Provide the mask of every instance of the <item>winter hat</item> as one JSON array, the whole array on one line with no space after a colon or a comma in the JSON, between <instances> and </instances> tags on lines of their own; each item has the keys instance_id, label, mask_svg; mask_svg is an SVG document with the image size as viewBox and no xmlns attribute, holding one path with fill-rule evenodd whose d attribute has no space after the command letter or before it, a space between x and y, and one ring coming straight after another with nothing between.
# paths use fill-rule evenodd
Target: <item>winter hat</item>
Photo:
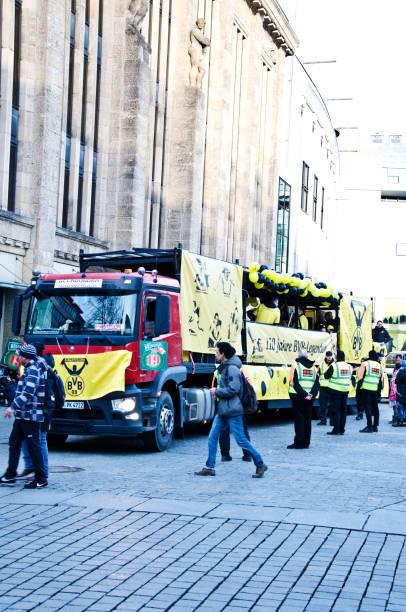
<instances>
[{"instance_id":1,"label":"winter hat","mask_svg":"<svg viewBox=\"0 0 406 612\"><path fill-rule=\"evenodd\" d=\"M24 346L19 350L19 356L24 358L31 359L35 359L37 356L37 352L35 347L31 344L28 344Z\"/></svg>"}]
</instances>

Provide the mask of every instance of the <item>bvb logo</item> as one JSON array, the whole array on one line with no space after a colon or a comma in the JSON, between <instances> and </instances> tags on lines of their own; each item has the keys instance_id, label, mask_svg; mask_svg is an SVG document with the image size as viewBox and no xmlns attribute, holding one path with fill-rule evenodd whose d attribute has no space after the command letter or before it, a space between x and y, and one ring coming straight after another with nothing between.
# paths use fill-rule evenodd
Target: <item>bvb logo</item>
<instances>
[{"instance_id":1,"label":"bvb logo","mask_svg":"<svg viewBox=\"0 0 406 612\"><path fill-rule=\"evenodd\" d=\"M83 379L79 376L69 376L66 382L66 389L68 394L73 397L77 397L82 394L85 388L85 384Z\"/></svg>"},{"instance_id":2,"label":"bvb logo","mask_svg":"<svg viewBox=\"0 0 406 612\"><path fill-rule=\"evenodd\" d=\"M362 349L363 342L363 338L362 331L360 327L357 327L354 333L352 340L352 347L354 352L354 356L357 360L360 357Z\"/></svg>"}]
</instances>

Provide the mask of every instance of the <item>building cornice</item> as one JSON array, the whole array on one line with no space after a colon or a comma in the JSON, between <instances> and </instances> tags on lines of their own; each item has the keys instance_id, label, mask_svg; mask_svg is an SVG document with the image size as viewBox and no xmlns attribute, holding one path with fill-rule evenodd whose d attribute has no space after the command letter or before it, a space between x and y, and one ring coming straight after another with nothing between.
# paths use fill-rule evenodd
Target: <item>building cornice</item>
<instances>
[{"instance_id":1,"label":"building cornice","mask_svg":"<svg viewBox=\"0 0 406 612\"><path fill-rule=\"evenodd\" d=\"M254 13L262 16L264 29L268 32L277 46L283 49L286 55L293 55L299 43L299 41L290 24L278 5L272 0L246 0L251 9Z\"/></svg>"}]
</instances>

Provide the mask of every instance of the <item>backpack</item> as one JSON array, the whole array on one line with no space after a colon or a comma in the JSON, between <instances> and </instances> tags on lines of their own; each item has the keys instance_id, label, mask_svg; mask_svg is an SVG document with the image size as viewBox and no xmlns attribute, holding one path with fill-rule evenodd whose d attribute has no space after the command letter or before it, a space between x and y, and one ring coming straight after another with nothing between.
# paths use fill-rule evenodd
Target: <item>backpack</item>
<instances>
[{"instance_id":1,"label":"backpack","mask_svg":"<svg viewBox=\"0 0 406 612\"><path fill-rule=\"evenodd\" d=\"M65 399L65 390L63 381L56 371L53 370L49 365L47 369L47 374L45 394L45 404L48 408L48 411L51 412L55 409L62 409Z\"/></svg>"},{"instance_id":2,"label":"backpack","mask_svg":"<svg viewBox=\"0 0 406 612\"><path fill-rule=\"evenodd\" d=\"M258 408L258 402L254 388L243 373L241 373L242 382L241 383L241 402L243 406L245 415L251 415L256 413Z\"/></svg>"}]
</instances>

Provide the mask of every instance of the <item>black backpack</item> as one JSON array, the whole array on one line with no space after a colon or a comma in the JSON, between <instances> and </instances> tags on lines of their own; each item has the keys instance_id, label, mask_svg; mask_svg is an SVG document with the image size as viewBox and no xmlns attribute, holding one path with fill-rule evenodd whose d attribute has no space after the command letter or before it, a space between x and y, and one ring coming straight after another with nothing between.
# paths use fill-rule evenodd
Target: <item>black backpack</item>
<instances>
[{"instance_id":1,"label":"black backpack","mask_svg":"<svg viewBox=\"0 0 406 612\"><path fill-rule=\"evenodd\" d=\"M241 400L244 410L244 415L251 415L256 413L258 408L258 402L255 391L253 387L243 373L241 373L242 382L241 383Z\"/></svg>"},{"instance_id":2,"label":"black backpack","mask_svg":"<svg viewBox=\"0 0 406 612\"><path fill-rule=\"evenodd\" d=\"M56 371L53 370L52 367L48 366L47 371L47 377L45 399L45 403L49 411L51 411L56 408L57 409L62 409L65 399L65 390L63 381Z\"/></svg>"}]
</instances>

